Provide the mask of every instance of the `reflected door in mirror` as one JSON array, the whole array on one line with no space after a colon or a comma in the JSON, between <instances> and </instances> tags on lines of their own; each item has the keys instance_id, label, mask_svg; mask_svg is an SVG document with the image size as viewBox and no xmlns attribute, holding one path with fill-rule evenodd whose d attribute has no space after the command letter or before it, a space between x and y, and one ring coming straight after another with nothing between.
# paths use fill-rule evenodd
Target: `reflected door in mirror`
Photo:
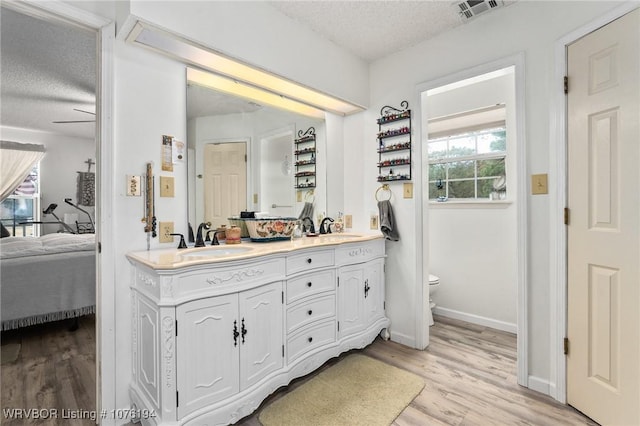
<instances>
[{"instance_id":1,"label":"reflected door in mirror","mask_svg":"<svg viewBox=\"0 0 640 426\"><path fill-rule=\"evenodd\" d=\"M204 222L211 222L213 229L228 224L228 217L238 214L242 211L246 210L247 194L246 144L242 142L232 143L206 144L204 148L205 159L204 164Z\"/></svg>"}]
</instances>

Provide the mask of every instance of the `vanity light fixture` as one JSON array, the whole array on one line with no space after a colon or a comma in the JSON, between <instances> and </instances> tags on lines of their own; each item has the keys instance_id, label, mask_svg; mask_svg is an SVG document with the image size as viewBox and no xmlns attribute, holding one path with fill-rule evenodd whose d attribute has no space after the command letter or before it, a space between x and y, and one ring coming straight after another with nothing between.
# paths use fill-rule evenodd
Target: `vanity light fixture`
<instances>
[{"instance_id":1,"label":"vanity light fixture","mask_svg":"<svg viewBox=\"0 0 640 426\"><path fill-rule=\"evenodd\" d=\"M284 78L241 62L175 34L169 32L139 20L134 25L126 39L129 42L147 47L188 64L194 65L253 87L257 90L263 89L276 96L281 96L327 111L341 115L347 115L365 110L361 106L350 103L307 87Z\"/></svg>"},{"instance_id":2,"label":"vanity light fixture","mask_svg":"<svg viewBox=\"0 0 640 426\"><path fill-rule=\"evenodd\" d=\"M324 119L324 111L283 96L272 93L216 74L187 67L187 84L195 84L219 91L225 93L241 97L261 104L283 109L310 117Z\"/></svg>"}]
</instances>

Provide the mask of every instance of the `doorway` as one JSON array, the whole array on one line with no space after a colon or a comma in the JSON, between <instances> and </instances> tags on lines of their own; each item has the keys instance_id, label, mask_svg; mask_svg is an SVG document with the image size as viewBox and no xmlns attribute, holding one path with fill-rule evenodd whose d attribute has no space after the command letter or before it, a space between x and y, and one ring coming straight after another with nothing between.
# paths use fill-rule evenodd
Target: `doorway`
<instances>
[{"instance_id":1,"label":"doorway","mask_svg":"<svg viewBox=\"0 0 640 426\"><path fill-rule=\"evenodd\" d=\"M247 204L247 144L243 142L230 142L228 143L209 143L204 145L204 158L203 162L204 172L204 222L211 222L212 230L228 223L228 218L246 210Z\"/></svg>"},{"instance_id":2,"label":"doorway","mask_svg":"<svg viewBox=\"0 0 640 426\"><path fill-rule=\"evenodd\" d=\"M601 424L640 424L640 411L637 402L640 397L640 344L637 337L640 332L640 319L638 308L640 300L638 259L640 255L640 204L635 195L640 189L640 177L637 166L640 156L638 120L640 116L640 85L637 78L640 73L640 9L636 9L566 46L568 83L567 104L567 203L569 215L567 226L567 402Z\"/></svg>"},{"instance_id":3,"label":"doorway","mask_svg":"<svg viewBox=\"0 0 640 426\"><path fill-rule=\"evenodd\" d=\"M261 198L260 203L260 211L269 213L274 216L289 217L294 216L294 201L291 189L295 186L294 177L294 159L293 155L294 137L293 128L261 138L260 143L261 154L260 159L260 187L258 192Z\"/></svg>"},{"instance_id":4,"label":"doorway","mask_svg":"<svg viewBox=\"0 0 640 426\"><path fill-rule=\"evenodd\" d=\"M423 143L422 148L423 185L422 204L424 229L423 238L423 282L431 274L440 277L435 313L517 334L517 367L519 384L528 386L527 349L526 225L526 193L524 126L524 80L523 75L524 57L520 54L467 70L420 86ZM487 291L473 295L468 303L453 295L469 293L464 287L476 284L478 289L486 285L477 283L478 272L498 293L512 294L488 311L474 311L485 299L489 307L494 298ZM479 252L491 257L483 264L500 265L499 271L488 271L480 265L465 264L470 259L476 259ZM422 327L423 337L428 343L428 328L425 321L420 321L417 328ZM473 244L482 245L471 249L474 254L462 255L462 250ZM506 147L498 136L506 131ZM479 232L489 231L489 237L477 237ZM495 97L502 89L505 94L501 101ZM488 222L477 227L480 215ZM428 311L424 296L420 310ZM506 246L508 252L501 253L496 248ZM432 102L439 98L443 101L441 107ZM490 283L498 275L500 282ZM461 227L460 223L469 223L467 227Z\"/></svg>"},{"instance_id":5,"label":"doorway","mask_svg":"<svg viewBox=\"0 0 640 426\"><path fill-rule=\"evenodd\" d=\"M93 395L96 411L115 409L115 360L116 346L114 322L115 294L114 285L102 285L102 283L113 283L115 264L113 252L114 244L112 214L114 194L111 182L113 149L112 107L113 103L113 71L112 66L115 25L111 20L79 8L62 3L3 2L2 7L47 22L59 22L96 33L96 62L95 131L96 146L95 157L96 186L95 191L96 207L95 211L96 245L96 307L95 326L93 331L95 348L95 387L84 389L87 394ZM114 422L105 420L105 424Z\"/></svg>"}]
</instances>

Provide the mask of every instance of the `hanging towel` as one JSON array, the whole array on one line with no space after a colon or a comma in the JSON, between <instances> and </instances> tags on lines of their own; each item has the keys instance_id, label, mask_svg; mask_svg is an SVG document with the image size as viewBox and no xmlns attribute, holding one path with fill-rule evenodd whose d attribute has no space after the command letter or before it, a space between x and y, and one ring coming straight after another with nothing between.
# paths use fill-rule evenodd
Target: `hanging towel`
<instances>
[{"instance_id":1,"label":"hanging towel","mask_svg":"<svg viewBox=\"0 0 640 426\"><path fill-rule=\"evenodd\" d=\"M305 202L305 203L301 212L299 216L300 221L301 220L306 217L313 219L314 204L311 202Z\"/></svg>"},{"instance_id":2,"label":"hanging towel","mask_svg":"<svg viewBox=\"0 0 640 426\"><path fill-rule=\"evenodd\" d=\"M378 205L380 222L380 229L387 240L398 241L399 237L398 232L396 228L392 206L389 200L385 200L381 201L378 201Z\"/></svg>"}]
</instances>

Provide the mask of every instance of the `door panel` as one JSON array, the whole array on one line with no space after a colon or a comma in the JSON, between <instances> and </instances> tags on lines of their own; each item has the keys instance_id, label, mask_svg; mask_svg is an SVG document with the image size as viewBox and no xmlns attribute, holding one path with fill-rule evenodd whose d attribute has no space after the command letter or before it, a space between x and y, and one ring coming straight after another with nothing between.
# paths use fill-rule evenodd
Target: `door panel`
<instances>
[{"instance_id":1,"label":"door panel","mask_svg":"<svg viewBox=\"0 0 640 426\"><path fill-rule=\"evenodd\" d=\"M640 12L636 10L568 46L567 52L569 85L568 102L568 206L572 215L567 229L568 247L568 336L570 344L567 359L567 398L569 403L603 425L640 424L640 315L639 269L640 259L640 206L638 202L640 187L640 133L639 128L640 76Z\"/></svg>"},{"instance_id":2,"label":"door panel","mask_svg":"<svg viewBox=\"0 0 640 426\"><path fill-rule=\"evenodd\" d=\"M235 344L233 334L235 321L239 332L241 326L237 323L238 301L238 294L232 294L190 302L178 307L176 312L178 321L177 328L177 382L179 394L179 402L178 413L180 418L193 411L235 394L239 391L238 373L239 365L239 341Z\"/></svg>"},{"instance_id":3,"label":"door panel","mask_svg":"<svg viewBox=\"0 0 640 426\"><path fill-rule=\"evenodd\" d=\"M241 336L240 369L240 390L243 390L254 384L270 373L281 368L283 364L283 305L282 282L277 282L254 289L240 293L241 328L245 333Z\"/></svg>"},{"instance_id":4,"label":"door panel","mask_svg":"<svg viewBox=\"0 0 640 426\"><path fill-rule=\"evenodd\" d=\"M362 265L353 265L355 266L341 268L339 273L338 302L339 339L357 332L361 330L364 324L364 270Z\"/></svg>"},{"instance_id":5,"label":"door panel","mask_svg":"<svg viewBox=\"0 0 640 426\"><path fill-rule=\"evenodd\" d=\"M204 148L204 221L212 223L212 229L228 224L228 217L238 214L246 209L247 196L246 143L221 143L219 144L207 144Z\"/></svg>"}]
</instances>

